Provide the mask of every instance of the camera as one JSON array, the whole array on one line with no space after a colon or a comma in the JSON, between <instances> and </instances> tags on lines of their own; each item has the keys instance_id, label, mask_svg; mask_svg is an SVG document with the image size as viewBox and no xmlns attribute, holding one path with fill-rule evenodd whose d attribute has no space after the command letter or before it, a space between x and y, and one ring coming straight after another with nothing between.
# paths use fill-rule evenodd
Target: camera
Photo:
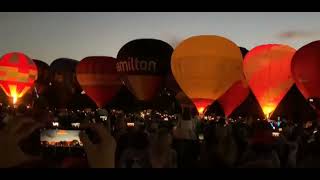
<instances>
[{"instance_id":1,"label":"camera","mask_svg":"<svg viewBox=\"0 0 320 180\"><path fill-rule=\"evenodd\" d=\"M89 138L94 144L99 143L99 139L97 135L94 134L91 130L87 129L83 129L80 127L80 123L72 123L68 125L61 126L58 122L53 122L52 125L46 127L40 130L40 145L41 151L40 149L41 154L45 157L54 157L77 156L85 156L84 148L79 136L80 132L84 131L88 136Z\"/></svg>"}]
</instances>

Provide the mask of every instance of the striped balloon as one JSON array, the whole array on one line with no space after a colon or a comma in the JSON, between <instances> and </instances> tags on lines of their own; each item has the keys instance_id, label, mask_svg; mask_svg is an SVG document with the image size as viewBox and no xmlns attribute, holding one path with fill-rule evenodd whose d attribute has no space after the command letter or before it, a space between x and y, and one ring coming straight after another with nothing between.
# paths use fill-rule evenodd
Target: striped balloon
<instances>
[{"instance_id":1,"label":"striped balloon","mask_svg":"<svg viewBox=\"0 0 320 180\"><path fill-rule=\"evenodd\" d=\"M111 57L97 56L90 56L92 57L87 57L80 61L81 62L77 65L76 72L77 79L82 88L89 97L96 103L98 107L103 107L107 103L112 100L112 99L117 93L121 87L121 82L118 74L116 68L116 59Z\"/></svg>"},{"instance_id":2,"label":"striped balloon","mask_svg":"<svg viewBox=\"0 0 320 180\"><path fill-rule=\"evenodd\" d=\"M13 103L15 104L18 98L22 97L31 87L37 78L37 68L33 61L29 57L22 53L16 52L6 54L0 58L0 86L6 94L9 97L13 98Z\"/></svg>"}]
</instances>

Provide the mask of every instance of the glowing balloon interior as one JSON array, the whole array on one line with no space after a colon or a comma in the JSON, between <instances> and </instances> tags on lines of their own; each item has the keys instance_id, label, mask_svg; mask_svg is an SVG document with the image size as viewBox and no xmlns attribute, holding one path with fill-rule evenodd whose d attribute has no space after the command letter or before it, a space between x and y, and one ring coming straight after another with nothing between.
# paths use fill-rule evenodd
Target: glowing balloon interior
<instances>
[{"instance_id":1,"label":"glowing balloon interior","mask_svg":"<svg viewBox=\"0 0 320 180\"><path fill-rule=\"evenodd\" d=\"M37 68L32 59L21 53L17 52L12 52L14 53L9 53L4 55L0 60L0 85L3 90L7 96L13 98L13 104L17 103L18 98L22 97L31 87L37 78Z\"/></svg>"},{"instance_id":2,"label":"glowing balloon interior","mask_svg":"<svg viewBox=\"0 0 320 180\"><path fill-rule=\"evenodd\" d=\"M243 66L244 70L245 76L253 93L256 97L266 117L268 119L282 99L294 83L291 75L291 61L293 56L296 50L286 45L274 44L268 44L255 47L246 55Z\"/></svg>"},{"instance_id":3,"label":"glowing balloon interior","mask_svg":"<svg viewBox=\"0 0 320 180\"><path fill-rule=\"evenodd\" d=\"M171 66L172 72L176 80L181 88L193 102L197 108L201 116L205 108L216 100L230 88L236 81L240 80L243 73L242 68L242 55L238 46L228 39L222 37L211 35L203 35L201 36L195 36L185 40L177 46L172 55Z\"/></svg>"}]
</instances>

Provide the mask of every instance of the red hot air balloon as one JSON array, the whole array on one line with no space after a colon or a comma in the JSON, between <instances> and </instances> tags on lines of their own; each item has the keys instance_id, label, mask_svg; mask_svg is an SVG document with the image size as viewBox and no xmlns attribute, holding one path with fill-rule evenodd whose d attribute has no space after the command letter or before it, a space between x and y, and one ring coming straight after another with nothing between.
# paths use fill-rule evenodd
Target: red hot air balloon
<instances>
[{"instance_id":1,"label":"red hot air balloon","mask_svg":"<svg viewBox=\"0 0 320 180\"><path fill-rule=\"evenodd\" d=\"M294 80L298 88L306 99L311 98L320 98L320 41L315 41L313 42L308 44L304 46L297 50L297 51L293 57L291 66L292 74Z\"/></svg>"},{"instance_id":2,"label":"red hot air balloon","mask_svg":"<svg viewBox=\"0 0 320 180\"><path fill-rule=\"evenodd\" d=\"M122 80L126 86L135 96L139 100L144 101L148 101L153 99L159 92L164 84L165 78L170 68L170 60L173 49L170 45L163 41L154 39L138 39L129 42L122 47L119 51L117 57L118 62L117 65L117 70L121 75Z\"/></svg>"},{"instance_id":3,"label":"red hot air balloon","mask_svg":"<svg viewBox=\"0 0 320 180\"><path fill-rule=\"evenodd\" d=\"M76 72L77 79L85 93L96 103L99 108L103 107L107 103L112 100L112 99L118 92L122 85L120 79L119 75L116 69L116 59L111 57L95 56L87 57L80 61L81 62L77 65Z\"/></svg>"},{"instance_id":4,"label":"red hot air balloon","mask_svg":"<svg viewBox=\"0 0 320 180\"><path fill-rule=\"evenodd\" d=\"M264 45L258 46L252 49L246 56L243 63L243 67L246 79L253 93L256 97L266 117L269 118L271 114L288 91L293 84L293 80L291 74L291 61L293 56L296 50L286 45L274 44L270 44L268 45Z\"/></svg>"},{"instance_id":5,"label":"red hot air balloon","mask_svg":"<svg viewBox=\"0 0 320 180\"><path fill-rule=\"evenodd\" d=\"M17 103L18 98L22 97L33 85L34 82L37 78L37 70L36 66L32 60L28 57L22 53L17 52L13 52L4 55L0 60L0 85L3 90L7 96L13 98L13 104Z\"/></svg>"},{"instance_id":6,"label":"red hot air balloon","mask_svg":"<svg viewBox=\"0 0 320 180\"><path fill-rule=\"evenodd\" d=\"M219 103L222 107L226 117L230 116L233 111L248 97L249 93L250 90L247 81L245 80L244 73L242 76L242 80L240 80L234 83L231 88L228 89L218 100ZM247 54L248 50L242 47L240 47L241 52L243 57Z\"/></svg>"}]
</instances>

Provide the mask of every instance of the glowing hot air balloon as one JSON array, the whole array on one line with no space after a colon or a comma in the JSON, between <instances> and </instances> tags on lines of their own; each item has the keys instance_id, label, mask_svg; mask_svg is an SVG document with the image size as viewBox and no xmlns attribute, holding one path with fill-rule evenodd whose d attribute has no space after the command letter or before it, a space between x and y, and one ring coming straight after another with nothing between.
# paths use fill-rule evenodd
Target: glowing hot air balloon
<instances>
[{"instance_id":1,"label":"glowing hot air balloon","mask_svg":"<svg viewBox=\"0 0 320 180\"><path fill-rule=\"evenodd\" d=\"M153 99L160 91L164 83L167 74L170 68L170 60L173 50L173 48L167 43L160 40L152 39L138 39L129 42L122 47L119 51L117 57L118 62L116 66L117 66L117 72L119 72L123 81L126 86L135 96L139 100L144 101L148 101Z\"/></svg>"},{"instance_id":2,"label":"glowing hot air balloon","mask_svg":"<svg viewBox=\"0 0 320 180\"><path fill-rule=\"evenodd\" d=\"M120 79L120 77L116 69L116 59L111 57L95 56L87 57L80 61L80 62L77 66L76 71L77 79L85 93L96 103L99 108L103 107L107 103L117 94L122 85Z\"/></svg>"},{"instance_id":3,"label":"glowing hot air balloon","mask_svg":"<svg viewBox=\"0 0 320 180\"><path fill-rule=\"evenodd\" d=\"M291 74L291 61L295 51L293 48L285 45L275 44L268 44L255 47L247 54L243 63L244 73L246 78L253 93L256 97L266 117L269 118L271 114L288 91L293 84L293 80Z\"/></svg>"},{"instance_id":4,"label":"glowing hot air balloon","mask_svg":"<svg viewBox=\"0 0 320 180\"><path fill-rule=\"evenodd\" d=\"M298 88L306 99L311 98L320 98L320 41L315 41L313 42L308 44L298 49L294 56L293 56L291 69L293 78Z\"/></svg>"},{"instance_id":5,"label":"glowing hot air balloon","mask_svg":"<svg viewBox=\"0 0 320 180\"><path fill-rule=\"evenodd\" d=\"M5 54L5 55L1 57L0 62L0 85L3 90L7 96L13 98L13 104L17 103L18 98L22 97L31 87L37 78L37 70L36 66L32 60L28 57L22 53L16 52Z\"/></svg>"},{"instance_id":6,"label":"glowing hot air balloon","mask_svg":"<svg viewBox=\"0 0 320 180\"><path fill-rule=\"evenodd\" d=\"M202 115L205 108L219 98L223 94L236 82L241 79L242 72L242 57L241 52L238 46L228 39L219 36L209 35L193 36L185 40L176 47L172 56L171 66L173 74L180 87L196 106L200 115Z\"/></svg>"},{"instance_id":7,"label":"glowing hot air balloon","mask_svg":"<svg viewBox=\"0 0 320 180\"><path fill-rule=\"evenodd\" d=\"M248 97L250 89L249 88L248 84L245 79L244 74L242 74L241 79L233 84L218 100L219 103L222 107L226 117L230 116L233 111ZM243 57L247 54L248 50L242 47L240 47L241 52Z\"/></svg>"}]
</instances>

